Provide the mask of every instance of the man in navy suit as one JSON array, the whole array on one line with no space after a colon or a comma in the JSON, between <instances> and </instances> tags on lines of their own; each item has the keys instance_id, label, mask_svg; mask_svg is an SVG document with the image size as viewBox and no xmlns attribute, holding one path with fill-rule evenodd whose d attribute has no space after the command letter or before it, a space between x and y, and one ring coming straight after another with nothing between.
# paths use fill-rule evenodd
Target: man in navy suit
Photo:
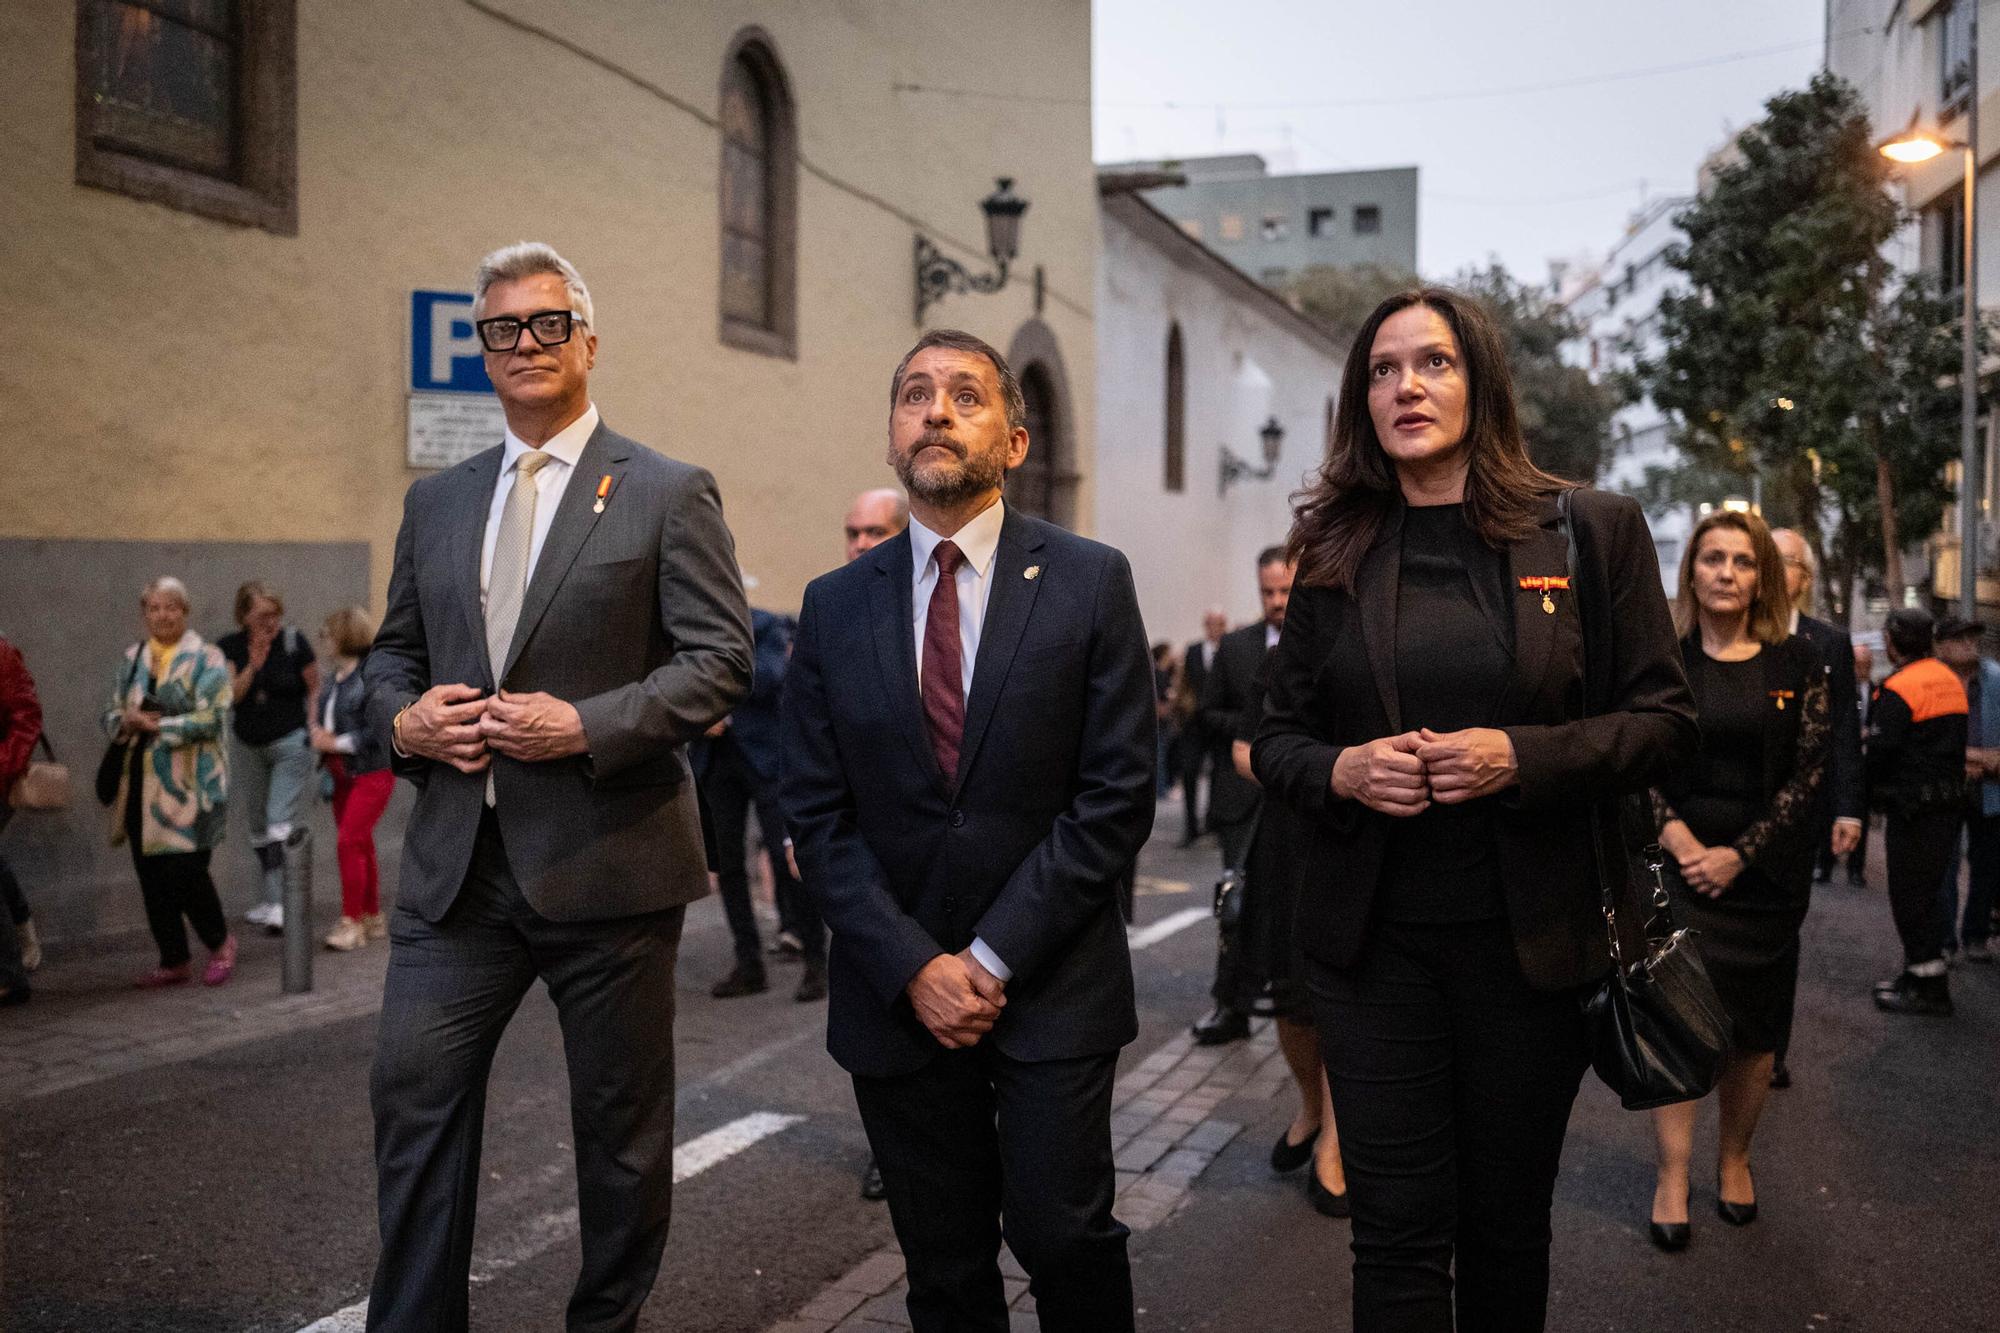
<instances>
[{"instance_id":1,"label":"man in navy suit","mask_svg":"<svg viewBox=\"0 0 2000 1333\"><path fill-rule=\"evenodd\" d=\"M833 932L828 1048L851 1076L909 1271L909 1312L916 1333L1002 1333L1010 1326L997 1258L1002 1232L1028 1275L1043 1329L1114 1333L1134 1326L1125 1228L1116 1221L1109 1111L1117 1051L1137 1034L1132 977L1118 895L1154 820L1155 722L1151 661L1127 560L1118 552L1007 508L1002 481L1030 449L1021 390L997 351L968 334L937 330L922 338L893 376L889 458L910 496L910 529L808 586L786 687L783 800L803 877Z\"/></svg>"},{"instance_id":2,"label":"man in navy suit","mask_svg":"<svg viewBox=\"0 0 2000 1333\"><path fill-rule=\"evenodd\" d=\"M715 834L718 886L737 956L734 968L711 988L712 998L732 998L764 992L768 986L745 853L748 814L754 807L771 872L782 934L788 935L805 967L793 998L804 1003L825 997L825 931L815 908L798 884L785 851L783 825L777 797L780 737L779 703L794 627L791 618L753 607L750 613L755 644L752 687L748 696L691 751L692 767Z\"/></svg>"}]
</instances>

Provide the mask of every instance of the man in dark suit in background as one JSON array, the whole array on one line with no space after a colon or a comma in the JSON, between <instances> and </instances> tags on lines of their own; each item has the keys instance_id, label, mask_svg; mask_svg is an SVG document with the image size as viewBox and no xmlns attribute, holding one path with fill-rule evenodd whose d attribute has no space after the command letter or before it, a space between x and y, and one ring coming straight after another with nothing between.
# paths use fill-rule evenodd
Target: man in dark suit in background
<instances>
[{"instance_id":1,"label":"man in dark suit in background","mask_svg":"<svg viewBox=\"0 0 2000 1333\"><path fill-rule=\"evenodd\" d=\"M808 1003L825 997L825 931L817 911L796 880L784 844L783 822L776 791L780 765L779 703L795 627L791 618L753 607L751 614L755 644L753 683L748 697L691 749L693 772L711 817L716 845L718 884L737 959L730 973L710 988L712 998L734 998L764 992L768 985L745 855L748 815L754 807L771 874L781 930L805 966L793 998Z\"/></svg>"},{"instance_id":2,"label":"man in dark suit in background","mask_svg":"<svg viewBox=\"0 0 2000 1333\"><path fill-rule=\"evenodd\" d=\"M1030 448L1021 389L997 352L970 334L937 330L923 337L893 375L889 457L910 495L911 528L808 586L786 689L783 798L803 876L833 932L828 1048L850 1074L908 1267L908 1310L916 1333L1004 1333L1010 1323L997 1256L1002 1234L1028 1274L1041 1327L1054 1333L1118 1333L1134 1326L1125 1228L1116 1221L1109 1109L1118 1050L1137 1035L1132 976L1118 894L1150 830L1155 806L1155 715L1150 656L1128 564L1121 553L1006 508L1001 485Z\"/></svg>"},{"instance_id":3,"label":"man in dark suit in background","mask_svg":"<svg viewBox=\"0 0 2000 1333\"><path fill-rule=\"evenodd\" d=\"M1228 751L1267 653L1276 646L1282 629L1295 571L1280 545L1262 550L1256 564L1262 619L1223 636L1202 695L1199 716L1211 735L1222 739L1211 782L1209 824L1218 835L1224 872L1242 869L1261 796L1258 786L1238 773ZM1248 1018L1236 1005L1238 978L1232 941L1219 934L1216 972L1211 991L1216 1006L1192 1027L1198 1045L1222 1044L1248 1036ZM1245 731L1255 732L1254 719Z\"/></svg>"},{"instance_id":4,"label":"man in dark suit in background","mask_svg":"<svg viewBox=\"0 0 2000 1333\"><path fill-rule=\"evenodd\" d=\"M1183 656L1179 692L1190 702L1181 734L1181 776L1185 815L1180 847L1190 847L1204 832L1199 809L1199 784L1204 769L1214 772L1221 767L1217 738L1206 733L1199 708L1221 641L1227 630L1227 614L1222 608L1214 607L1203 613L1203 638L1189 644Z\"/></svg>"},{"instance_id":5,"label":"man in dark suit in background","mask_svg":"<svg viewBox=\"0 0 2000 1333\"><path fill-rule=\"evenodd\" d=\"M633 1330L657 1272L667 1232L672 1189L674 972L685 907L709 888L696 799L682 748L728 712L750 685L751 635L739 572L714 481L705 470L666 458L604 427L587 389L596 346L589 293L574 269L548 246L526 242L486 256L476 279L474 319L506 418L505 442L409 487L381 629L365 664L370 719L419 793L407 829L372 1079L381 1249L367 1316L370 1330L464 1330L487 1078L495 1049L520 1000L540 977L558 1010L570 1076L582 1266L567 1309L568 1330Z\"/></svg>"},{"instance_id":6,"label":"man in dark suit in background","mask_svg":"<svg viewBox=\"0 0 2000 1333\"><path fill-rule=\"evenodd\" d=\"M1816 579L1816 562L1811 548L1797 531L1781 528L1771 534L1782 558L1792 611L1792 631L1811 645L1825 669L1832 732L1829 781L1821 786L1815 809L1817 856L1815 883L1829 881L1834 860L1853 853L1860 843L1866 815L1860 717L1856 701L1853 642L1846 630L1808 615ZM1788 1088L1792 1082L1787 1062L1789 1031L1780 1035L1770 1080L1772 1088Z\"/></svg>"}]
</instances>

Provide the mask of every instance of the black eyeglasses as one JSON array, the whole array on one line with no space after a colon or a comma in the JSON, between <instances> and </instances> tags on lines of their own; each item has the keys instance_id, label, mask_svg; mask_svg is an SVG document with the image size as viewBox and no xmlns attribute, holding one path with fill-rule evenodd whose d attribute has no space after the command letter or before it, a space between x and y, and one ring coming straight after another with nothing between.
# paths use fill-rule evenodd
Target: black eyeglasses
<instances>
[{"instance_id":1,"label":"black eyeglasses","mask_svg":"<svg viewBox=\"0 0 2000 1333\"><path fill-rule=\"evenodd\" d=\"M477 321L476 327L483 345L490 352L509 352L517 347L524 326L532 333L537 343L544 347L561 345L571 339L573 326L580 319L571 310L548 310L531 314L525 317L503 316Z\"/></svg>"}]
</instances>

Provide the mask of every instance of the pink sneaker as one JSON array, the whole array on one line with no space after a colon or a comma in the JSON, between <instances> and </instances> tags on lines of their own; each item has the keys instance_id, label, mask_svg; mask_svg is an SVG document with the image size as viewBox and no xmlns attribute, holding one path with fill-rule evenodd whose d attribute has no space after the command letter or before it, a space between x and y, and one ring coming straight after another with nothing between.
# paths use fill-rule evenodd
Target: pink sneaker
<instances>
[{"instance_id":1,"label":"pink sneaker","mask_svg":"<svg viewBox=\"0 0 2000 1333\"><path fill-rule=\"evenodd\" d=\"M143 989L156 989L187 983L191 978L191 966L186 963L176 967L158 967L134 979L133 987Z\"/></svg>"},{"instance_id":2,"label":"pink sneaker","mask_svg":"<svg viewBox=\"0 0 2000 1333\"><path fill-rule=\"evenodd\" d=\"M230 934L219 948L214 951L202 977L205 986L218 986L228 981L233 973L237 955L237 940Z\"/></svg>"}]
</instances>

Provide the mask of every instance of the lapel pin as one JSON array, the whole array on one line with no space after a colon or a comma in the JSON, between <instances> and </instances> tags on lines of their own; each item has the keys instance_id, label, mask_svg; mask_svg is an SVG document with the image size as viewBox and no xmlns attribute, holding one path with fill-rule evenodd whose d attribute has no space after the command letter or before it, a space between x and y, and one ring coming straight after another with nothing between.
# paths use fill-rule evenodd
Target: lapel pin
<instances>
[{"instance_id":1,"label":"lapel pin","mask_svg":"<svg viewBox=\"0 0 2000 1333\"><path fill-rule=\"evenodd\" d=\"M1551 594L1552 590L1568 591L1570 587L1570 578L1566 576L1523 576L1517 579L1517 586L1524 591L1537 591L1542 593L1541 607L1546 614L1555 614L1556 607Z\"/></svg>"},{"instance_id":2,"label":"lapel pin","mask_svg":"<svg viewBox=\"0 0 2000 1333\"><path fill-rule=\"evenodd\" d=\"M1038 578L1042 567L1039 565L1033 565L1024 569L1023 574L1023 578L1027 580L1033 580Z\"/></svg>"},{"instance_id":3,"label":"lapel pin","mask_svg":"<svg viewBox=\"0 0 2000 1333\"><path fill-rule=\"evenodd\" d=\"M1787 689L1769 691L1771 696L1775 701L1777 711L1783 711L1787 705L1787 701L1795 696L1795 692Z\"/></svg>"},{"instance_id":4,"label":"lapel pin","mask_svg":"<svg viewBox=\"0 0 2000 1333\"><path fill-rule=\"evenodd\" d=\"M600 514L604 512L607 499L613 486L613 478L611 474L604 474L599 483L596 490L596 499L593 509L594 513Z\"/></svg>"}]
</instances>

